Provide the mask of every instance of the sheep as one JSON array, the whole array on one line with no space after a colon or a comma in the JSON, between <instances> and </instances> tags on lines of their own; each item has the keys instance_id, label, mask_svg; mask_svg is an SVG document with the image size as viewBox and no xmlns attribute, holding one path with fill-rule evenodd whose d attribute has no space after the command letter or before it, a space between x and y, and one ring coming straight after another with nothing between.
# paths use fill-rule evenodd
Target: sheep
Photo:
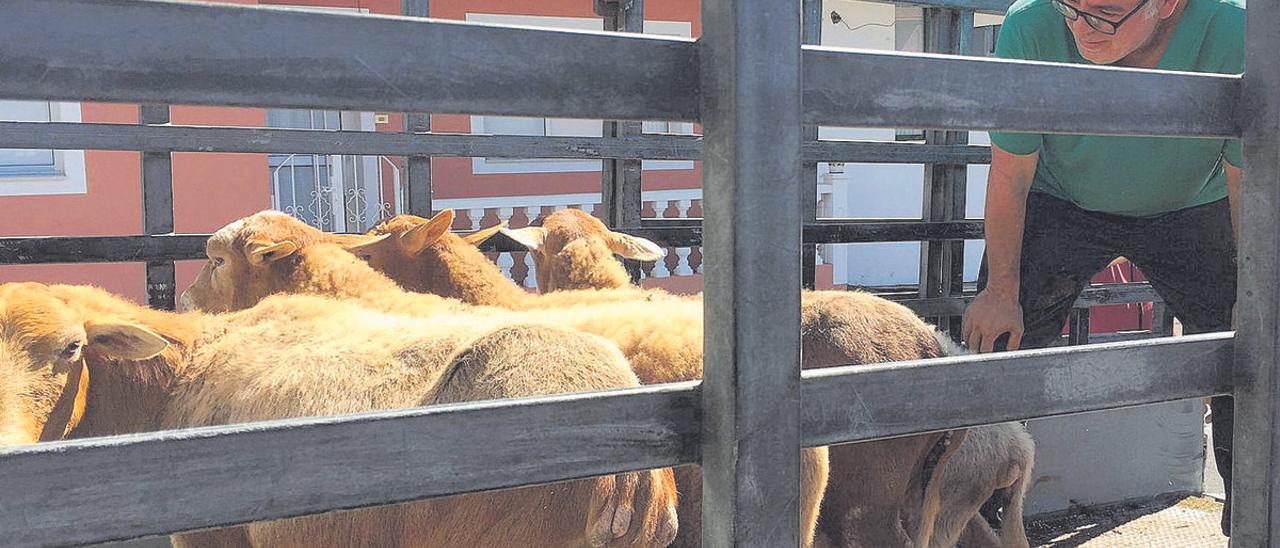
<instances>
[{"instance_id":1,"label":"sheep","mask_svg":"<svg viewBox=\"0 0 1280 548\"><path fill-rule=\"evenodd\" d=\"M644 384L693 380L701 377L701 306L673 299L674 309L645 301L613 301L600 305L579 305L521 313L494 307L476 307L435 295L407 292L332 241L347 244L342 237L325 234L279 212L263 212L229 224L211 237L206 248L211 258L193 284L183 294L184 305L212 311L239 309L271 294L296 292L328 295L355 300L368 307L405 312L411 310L422 316L450 315L470 306L474 313L505 314L532 318L601 335L618 345ZM826 481L826 449L810 449L802 452L802 520L805 545L809 545ZM681 467L675 471L680 493L678 514L681 523L677 545L701 537L696 509L700 501L701 480L697 468ZM271 249L263 261L250 261L251 249ZM637 322L642 329L626 329Z\"/></svg>"},{"instance_id":2,"label":"sheep","mask_svg":"<svg viewBox=\"0 0 1280 548\"><path fill-rule=\"evenodd\" d=\"M178 314L148 309L93 287L25 283L0 284L0 443L6 445L305 416L328 415L486 399L639 386L617 347L598 337L555 326L455 316L447 321L415 318L372 311L351 303L313 296L276 296L242 312L220 315ZM432 499L390 506L293 518L174 536L176 546L326 546L365 545L418 547L542 545L546 546L665 545L675 536L674 483L669 469L524 488Z\"/></svg>"},{"instance_id":3,"label":"sheep","mask_svg":"<svg viewBox=\"0 0 1280 548\"><path fill-rule=\"evenodd\" d=\"M954 547L964 533L964 546L1023 547L1028 545L1022 520L1022 502L1031 477L1034 460L1034 443L1025 428L1016 422L971 428L964 444L943 469L941 511L932 544L936 548ZM665 250L647 239L609 230L601 221L581 210L567 209L547 215L541 226L510 230L500 225L465 238L472 243L478 243L499 231L533 252L539 290L546 292L593 288L630 287L630 279L623 266L613 255L644 261L654 261L665 257ZM982 504L995 493L1003 490L1009 493L1009 504L1005 511L1005 525L998 540L978 512ZM966 353L946 336L935 332L942 355L952 356ZM906 314L911 313L897 307L880 309L877 313ZM829 484L829 491L844 488L836 475ZM845 292L815 292L809 298L824 294L849 294ZM832 470L838 470L836 454L833 450ZM867 306L864 311L872 313L872 307Z\"/></svg>"},{"instance_id":4,"label":"sheep","mask_svg":"<svg viewBox=\"0 0 1280 548\"><path fill-rule=\"evenodd\" d=\"M317 242L338 242L373 261L380 241L389 241L385 235L352 242L346 237L326 235L280 213L263 212L230 224L210 238L208 249L211 259L195 283L184 294L184 302L219 310L234 302L249 303L273 292L308 292L352 298L372 307L416 308L423 315L448 313L458 301L420 293L405 294L388 280L354 272L355 257L339 257L332 244L308 245ZM602 335L619 344L644 384L696 379L701 377L701 306L686 299L660 299L656 302L611 296L611 291L597 291L587 297L595 305L573 304L575 300L552 295L539 304L551 307L538 311L538 316ZM944 437L943 433L850 446L851 455L866 454L868 459L883 459L886 454L905 459L901 466L883 466L899 476L872 479L898 486L906 485L910 473L926 473L920 491L909 492L899 486L887 494L871 485L869 496L846 490L832 503L848 502L844 529L856 526L874 546L908 545L909 538L928 539L934 520L918 519L911 535L903 531L902 509L936 507L937 484L931 481L935 468L917 466ZM831 326L822 337L805 337L806 365L858 363L827 342L855 336L868 327L851 325L866 321L850 314L836 315L837 321L819 307L806 323L815 327ZM918 355L937 349L936 342L915 316L907 315L908 322L885 321L870 327L886 332L925 333L924 337L897 336L890 345L861 345L862 352ZM697 544L699 478L687 470L677 468L677 481L682 490L678 545ZM474 247L460 242L449 247L459 254L452 269L462 265L474 269L478 275L502 276ZM252 242L284 250L273 264L254 268L228 265L244 263L245 247ZM808 539L816 528L817 502L804 502L803 538ZM956 432L933 464L941 466L954 450L964 433ZM806 450L802 466L818 466L826 463L818 451ZM434 224L435 238L458 238L448 232L448 222ZM806 488L803 499L821 501L821 489ZM825 476L805 472L802 477L825 482ZM884 518L867 525L862 516ZM882 306L890 303L875 299L867 304ZM907 500L922 496L918 503ZM396 241L414 239L397 236Z\"/></svg>"}]
</instances>

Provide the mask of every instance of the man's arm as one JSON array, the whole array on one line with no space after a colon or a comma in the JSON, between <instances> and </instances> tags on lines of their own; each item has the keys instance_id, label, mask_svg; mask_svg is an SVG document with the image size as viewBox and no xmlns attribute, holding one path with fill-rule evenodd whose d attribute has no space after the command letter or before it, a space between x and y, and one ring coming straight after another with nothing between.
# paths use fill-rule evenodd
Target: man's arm
<instances>
[{"instance_id":1,"label":"man's arm","mask_svg":"<svg viewBox=\"0 0 1280 548\"><path fill-rule=\"evenodd\" d=\"M1006 332L1010 333L1008 350L1019 348L1024 329L1022 314L1019 299L1021 249L1025 222L1026 202L1038 160L1038 152L1022 155L1015 155L992 145L992 158L985 203L985 225L988 272L987 286L967 308L963 324L963 336L970 350L984 353L992 351L997 338Z\"/></svg>"}]
</instances>

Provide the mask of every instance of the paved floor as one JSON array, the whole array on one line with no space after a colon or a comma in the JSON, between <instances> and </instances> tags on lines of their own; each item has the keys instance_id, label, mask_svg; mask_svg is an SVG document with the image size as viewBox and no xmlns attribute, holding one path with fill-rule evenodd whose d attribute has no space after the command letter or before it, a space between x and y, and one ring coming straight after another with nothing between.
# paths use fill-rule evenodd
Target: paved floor
<instances>
[{"instance_id":1,"label":"paved floor","mask_svg":"<svg viewBox=\"0 0 1280 548\"><path fill-rule=\"evenodd\" d=\"M1032 546L1047 548L1144 548L1167 547L1190 548L1224 548L1228 546L1227 538L1221 535L1219 528L1220 502L1210 497L1195 495L1170 495L1133 503L1090 508L1048 519L1037 520L1028 524L1027 531Z\"/></svg>"}]
</instances>

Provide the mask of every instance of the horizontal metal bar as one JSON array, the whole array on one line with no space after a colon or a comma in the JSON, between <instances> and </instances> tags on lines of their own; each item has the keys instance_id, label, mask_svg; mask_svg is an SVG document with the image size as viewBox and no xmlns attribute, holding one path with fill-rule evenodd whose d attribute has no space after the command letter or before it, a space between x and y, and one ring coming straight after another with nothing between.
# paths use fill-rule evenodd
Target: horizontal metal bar
<instances>
[{"instance_id":1,"label":"horizontal metal bar","mask_svg":"<svg viewBox=\"0 0 1280 548\"><path fill-rule=\"evenodd\" d=\"M807 142L802 145L802 154L806 160L825 162L875 163L938 164L989 164L991 160L990 146L974 145L947 145L852 141L819 140Z\"/></svg>"},{"instance_id":2,"label":"horizontal metal bar","mask_svg":"<svg viewBox=\"0 0 1280 548\"><path fill-rule=\"evenodd\" d=\"M150 261L203 259L208 233L175 235L114 236L106 237L20 237L0 238L0 264L23 264ZM878 221L847 220L843 221L821 221L816 224L805 224L804 243L859 243L883 241L914 241L926 239L977 239L982 237L982 221L969 221L938 223L925 223L921 221ZM618 230L652 240L664 246L677 247L697 246L702 244L701 219L649 219L639 228L622 228ZM509 252L527 250L503 236L496 236L480 247L486 251Z\"/></svg>"},{"instance_id":3,"label":"horizontal metal bar","mask_svg":"<svg viewBox=\"0 0 1280 548\"><path fill-rule=\"evenodd\" d=\"M983 221L977 220L934 222L927 222L916 220L865 220L843 219L824 219L815 224L809 224L804 227L804 242L822 244L938 240L971 240L984 238Z\"/></svg>"},{"instance_id":4,"label":"horizontal metal bar","mask_svg":"<svg viewBox=\"0 0 1280 548\"><path fill-rule=\"evenodd\" d=\"M699 395L695 382L608 393L477 403L339 417L288 420L215 428L205 428L36 445L0 453L0 481L5 493L5 504L0 507L0 525L7 547L88 543L411 500L441 495L571 479L693 462L698 459Z\"/></svg>"},{"instance_id":5,"label":"horizontal metal bar","mask_svg":"<svg viewBox=\"0 0 1280 548\"><path fill-rule=\"evenodd\" d=\"M7 497L0 509L0 529L8 532L5 544L15 546L98 542L458 493L696 462L700 425L697 383L683 383L612 392L466 404L335 417L299 419L42 444L0 452L0 480ZM1225 333L1102 345L804 371L802 378L803 442L806 446L881 438L979 424L1101 410L1231 391L1232 334Z\"/></svg>"},{"instance_id":6,"label":"horizontal metal bar","mask_svg":"<svg viewBox=\"0 0 1280 548\"><path fill-rule=\"evenodd\" d=\"M597 32L546 30L391 16L293 11L266 7L124 0L8 0L0 24L0 98L258 106L420 112L558 116L576 118L663 119L694 120L698 113L698 67L696 45L691 39ZM192 40L213 35L217 40Z\"/></svg>"},{"instance_id":7,"label":"horizontal metal bar","mask_svg":"<svg viewBox=\"0 0 1280 548\"><path fill-rule=\"evenodd\" d=\"M966 10L999 15L1004 15L1011 4L1008 0L869 0L878 3L889 3L961 10Z\"/></svg>"},{"instance_id":8,"label":"horizontal metal bar","mask_svg":"<svg viewBox=\"0 0 1280 548\"><path fill-rule=\"evenodd\" d=\"M1229 394L1232 388L1233 333L1212 334L1077 347L979 355L939 360L857 366L804 371L802 383L804 442L807 446L882 438L982 424L1064 415L1218 394Z\"/></svg>"},{"instance_id":9,"label":"horizontal metal bar","mask_svg":"<svg viewBox=\"0 0 1280 548\"><path fill-rule=\"evenodd\" d=\"M1050 133L1131 134L1166 136L1239 137L1242 131L1235 115L1240 89L1240 76L1179 73L1066 64L953 57L929 54L851 50L806 46L803 58L805 119L806 123L860 127L916 127L934 129L1022 130Z\"/></svg>"},{"instance_id":10,"label":"horizontal metal bar","mask_svg":"<svg viewBox=\"0 0 1280 548\"><path fill-rule=\"evenodd\" d=\"M1094 306L1151 302L1164 302L1149 283L1130 283L1128 284L1096 284L1086 288L1078 297L1072 307L1083 308ZM966 307L973 301L973 294L961 297L932 298L928 299L911 298L894 300L921 316L956 316L963 315Z\"/></svg>"},{"instance_id":11,"label":"horizontal metal bar","mask_svg":"<svg viewBox=\"0 0 1280 548\"><path fill-rule=\"evenodd\" d=\"M984 223L980 220L937 222L927 222L916 220L851 219L824 219L814 223L805 223L803 231L803 242L807 244L860 243L904 241L982 239ZM640 228L622 228L618 230L647 238L664 245L673 246L700 245L700 234L701 218L681 218L677 219L644 219Z\"/></svg>"},{"instance_id":12,"label":"horizontal metal bar","mask_svg":"<svg viewBox=\"0 0 1280 548\"><path fill-rule=\"evenodd\" d=\"M522 28L401 17L289 11L255 6L211 5L129 0L11 0L0 23L0 74L0 97L11 98L525 115L623 119L698 119L697 43L680 38ZM1240 77L885 52L842 50L805 45L803 56L805 123L865 127L908 127L1224 137L1241 135L1234 115ZM219 36L214 43L192 42L190 36ZM1088 92L1097 89L1111 90L1102 97ZM1003 89L998 99L988 90Z\"/></svg>"},{"instance_id":13,"label":"horizontal metal bar","mask_svg":"<svg viewBox=\"0 0 1280 548\"><path fill-rule=\"evenodd\" d=\"M141 126L117 124L0 122L0 148L27 148L137 150L168 152L287 153L413 156L510 157L517 158L608 158L674 160L698 159L701 154L701 139L697 137L667 135L618 138L511 136L501 135L433 134L181 126Z\"/></svg>"},{"instance_id":14,"label":"horizontal metal bar","mask_svg":"<svg viewBox=\"0 0 1280 548\"><path fill-rule=\"evenodd\" d=\"M698 160L702 153L702 139L694 136L649 135L614 138L400 133L191 126L145 126L121 124L76 123L0 122L0 148L35 149L82 149L171 152L286 153L345 154L358 155L605 159ZM806 142L802 151L806 160L873 163L989 163L991 154L988 146L915 144L862 141L823 141Z\"/></svg>"},{"instance_id":15,"label":"horizontal metal bar","mask_svg":"<svg viewBox=\"0 0 1280 548\"><path fill-rule=\"evenodd\" d=\"M135 262L169 260L205 259L205 245L208 239L208 234L193 235L154 235L87 237L22 237L0 238L0 264L82 263L97 262Z\"/></svg>"}]
</instances>

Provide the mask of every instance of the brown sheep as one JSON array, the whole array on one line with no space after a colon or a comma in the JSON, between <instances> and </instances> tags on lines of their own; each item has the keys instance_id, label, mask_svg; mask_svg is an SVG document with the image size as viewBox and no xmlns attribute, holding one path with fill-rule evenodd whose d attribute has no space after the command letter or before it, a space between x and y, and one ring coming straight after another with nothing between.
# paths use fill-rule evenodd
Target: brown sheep
<instances>
[{"instance_id":1,"label":"brown sheep","mask_svg":"<svg viewBox=\"0 0 1280 548\"><path fill-rule=\"evenodd\" d=\"M177 314L144 308L95 288L24 283L0 285L0 440L4 445L294 417L329 415L486 399L639 386L617 348L597 337L550 325L460 318L439 321L375 312L351 303L310 296L276 296L247 311L223 315ZM389 506L264 522L173 537L177 546L256 546L293 547L365 545L419 547L540 545L544 546L663 545L675 536L675 522L641 523L632 520L634 500L650 500L671 509L660 515L674 519L674 485L668 470L649 481L631 473L551 485L439 498ZM529 351L545 360L527 360Z\"/></svg>"},{"instance_id":2,"label":"brown sheep","mask_svg":"<svg viewBox=\"0 0 1280 548\"><path fill-rule=\"evenodd\" d=\"M936 548L955 546L964 534L963 546L1016 548L1028 546L1022 521L1022 505L1034 462L1034 443L1024 427L1016 422L971 428L963 445L944 468L941 484L942 492L941 511L932 544ZM609 230L600 220L581 210L567 209L548 215L541 226L513 230L499 229L503 234L533 251L539 289L545 292L592 288L631 287L630 277L616 256L645 261L659 260L666 255L664 250L647 239ZM1006 524L998 540L978 511L986 500L1001 489L1008 492L1009 504L1004 513ZM965 352L944 336L938 336L944 355L960 355ZM835 490L847 488L839 474L833 474L826 497L831 498ZM910 314L904 308L880 308L877 313ZM483 231L466 239L476 243L491 235L492 231ZM832 449L832 470L839 470L837 461L839 450ZM848 295L847 292L816 292L820 294Z\"/></svg>"},{"instance_id":3,"label":"brown sheep","mask_svg":"<svg viewBox=\"0 0 1280 548\"><path fill-rule=\"evenodd\" d=\"M556 313L567 323L617 341L644 383L701 378L701 307L684 299L657 297L662 303L636 302L633 297L618 297L638 290L585 292L582 296L548 295L528 308L549 307L543 314ZM848 447L851 462L900 463L880 467L888 473L876 476L860 490L844 491L826 505L845 509L835 534L845 544L859 543L869 546L905 546L929 537L934 521L910 514L921 507L929 516L937 504L937 482L931 481L933 469L920 466L943 435L936 434ZM806 366L893 360L893 356L917 356L938 348L928 328L910 313L866 326L865 313L826 306L824 298L805 306L805 324L813 328L805 337ZM203 275L188 293L227 293L204 296L211 301L226 302L247 291L261 296L276 291L297 291L338 294L395 307L440 307L443 301L429 299L417 305L396 294L386 298L383 291L351 290L352 284L334 283L333 266L318 268L319 272L300 274L316 258L302 255L281 268L240 274L236 283L223 282L227 289L216 289L218 279ZM270 242L282 242L345 239L327 236L285 216L263 212L234 224L211 240L211 249L225 246L212 240L235 241L258 237ZM496 278L509 287L508 295L528 295L512 285L473 247L447 232L448 222L433 223L434 237L422 239L438 249L448 249L450 268L438 271L457 279L474 280ZM676 471L681 489L681 534L678 543L696 544L697 497L701 484L696 476ZM848 344L869 331L882 331L880 340L893 342L874 346ZM500 286L495 282L450 289L441 293L458 294ZM606 309L583 314L594 307L573 304L581 300L613 303ZM380 245L361 245L358 252L376 262ZM882 300L849 294L871 306L897 306ZM383 264L392 265L422 263L413 257L397 257ZM958 443L947 444L934 465L944 463ZM927 473L917 491L906 488L912 476ZM841 350L841 345L872 354L849 356ZM903 528L904 519L916 522L909 536ZM421 237L412 235L393 239L401 244ZM464 268L475 275L461 277L455 273ZM914 340L902 334L924 334ZM503 299L495 298L483 302L502 303ZM410 274L416 270L403 268L401 274ZM446 246L433 240L445 240L453 244ZM663 341L684 340L681 345ZM328 291L318 287L330 283Z\"/></svg>"},{"instance_id":4,"label":"brown sheep","mask_svg":"<svg viewBox=\"0 0 1280 548\"><path fill-rule=\"evenodd\" d=\"M628 301L640 298L665 301L656 307L672 307L671 301L690 301L661 292L629 286L625 272L610 273L602 279L594 275L560 276L549 260L537 268L540 282L544 279L581 285L612 280L612 286L530 295L509 281L470 244L476 244L500 228L491 228L460 238L447 232L453 212L445 211L429 220L403 214L379 224L370 234L390 237L358 248L374 267L391 273L391 277L409 289L457 297L467 302L519 309L559 308L577 302ZM884 546L927 545L936 520L928 519L916 523L911 536L900 526L901 521L936 515L938 483L930 481L934 470L922 468L923 459L940 438L936 433L867 444L836 446L829 455L830 468L841 472L831 475L822 505L819 537L845 545ZM801 334L805 368L902 360L941 356L933 330L908 310L896 304L866 294L850 292L804 292L802 302ZM657 246L647 240L619 236L609 241L608 249L575 246L572 234L563 241L578 250L554 265L577 270L589 267L589 262L617 251L659 256ZM631 358L643 382L651 382L642 370L644 362ZM929 491L918 499L916 485ZM689 523L693 518L682 513L682 522Z\"/></svg>"},{"instance_id":5,"label":"brown sheep","mask_svg":"<svg viewBox=\"0 0 1280 548\"><path fill-rule=\"evenodd\" d=\"M279 212L262 212L233 223L215 233L206 246L211 259L182 298L184 305L211 311L231 310L250 305L272 293L312 293L356 300L366 306L385 310L410 311L428 317L459 312L462 302L433 295L407 292L337 245L314 242L337 241L349 244L344 237L325 234ZM601 335L618 345L644 384L700 379L702 350L701 305L674 298L668 303L610 298L600 305L567 304L551 309L520 313L493 307L474 307L477 313L505 314L520 318L528 317ZM826 481L826 449L811 449L802 451L802 520L808 519L803 538L811 538ZM675 471L680 493L680 539L698 539L701 533L695 509L700 502L701 479L696 468L682 467ZM251 249L271 249L266 261L250 261Z\"/></svg>"}]
</instances>

